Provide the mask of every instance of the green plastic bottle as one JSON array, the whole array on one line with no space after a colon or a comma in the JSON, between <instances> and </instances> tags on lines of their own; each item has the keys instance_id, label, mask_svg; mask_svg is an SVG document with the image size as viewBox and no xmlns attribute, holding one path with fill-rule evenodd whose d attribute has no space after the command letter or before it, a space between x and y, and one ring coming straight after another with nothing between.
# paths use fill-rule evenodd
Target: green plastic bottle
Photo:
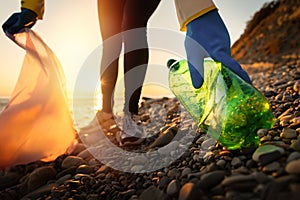
<instances>
[{"instance_id":1,"label":"green plastic bottle","mask_svg":"<svg viewBox=\"0 0 300 200\"><path fill-rule=\"evenodd\" d=\"M274 115L270 109L270 105L264 95L251 85L246 82L221 63L210 60L204 60L204 82L200 89L193 88L187 61L183 60L177 61L172 59L168 61L169 73L169 86L171 90L177 98L198 124L201 129L213 137L223 146L230 150L245 148L253 148L259 146L260 142L257 133L257 129L271 129L275 121Z\"/></svg>"}]
</instances>

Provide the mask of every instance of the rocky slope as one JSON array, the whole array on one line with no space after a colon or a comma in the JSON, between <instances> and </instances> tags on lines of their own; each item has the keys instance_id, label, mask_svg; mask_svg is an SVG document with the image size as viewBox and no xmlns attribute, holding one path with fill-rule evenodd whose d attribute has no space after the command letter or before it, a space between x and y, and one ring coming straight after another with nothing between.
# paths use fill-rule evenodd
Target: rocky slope
<instances>
[{"instance_id":1,"label":"rocky slope","mask_svg":"<svg viewBox=\"0 0 300 200\"><path fill-rule=\"evenodd\" d=\"M300 22L300 1L296 0L277 0L270 3L265 4L253 17L248 23L244 32L238 41L233 44L232 51L233 56L242 64L252 64L262 62L272 65L292 64L299 63L300 57L300 42L299 38Z\"/></svg>"}]
</instances>

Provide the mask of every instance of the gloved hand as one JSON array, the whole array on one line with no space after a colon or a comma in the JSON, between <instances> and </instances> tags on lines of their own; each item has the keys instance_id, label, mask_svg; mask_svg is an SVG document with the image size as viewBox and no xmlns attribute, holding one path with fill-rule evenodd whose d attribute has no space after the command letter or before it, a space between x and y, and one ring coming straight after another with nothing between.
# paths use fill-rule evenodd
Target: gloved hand
<instances>
[{"instance_id":1,"label":"gloved hand","mask_svg":"<svg viewBox=\"0 0 300 200\"><path fill-rule=\"evenodd\" d=\"M200 88L203 84L204 70L203 63L205 57L210 57L214 60L222 63L243 79L248 83L252 84L250 79L247 73L243 70L238 62L231 57L230 40L229 34L226 27L217 10L217 8L199 17L187 24L187 31L185 41L185 50L186 50L189 68L193 86L196 88Z\"/></svg>"},{"instance_id":2,"label":"gloved hand","mask_svg":"<svg viewBox=\"0 0 300 200\"><path fill-rule=\"evenodd\" d=\"M2 26L3 30L6 34L10 34L12 35L21 31L25 28L30 28L36 23L37 19L37 15L35 12L28 9L26 9L22 8L21 12L12 14Z\"/></svg>"}]
</instances>

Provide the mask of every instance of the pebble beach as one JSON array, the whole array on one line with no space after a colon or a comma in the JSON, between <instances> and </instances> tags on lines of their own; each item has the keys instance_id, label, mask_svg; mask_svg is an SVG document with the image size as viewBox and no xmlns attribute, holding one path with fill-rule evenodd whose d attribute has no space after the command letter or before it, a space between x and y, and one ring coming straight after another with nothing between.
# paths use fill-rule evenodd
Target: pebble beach
<instances>
[{"instance_id":1,"label":"pebble beach","mask_svg":"<svg viewBox=\"0 0 300 200\"><path fill-rule=\"evenodd\" d=\"M148 99L144 97L140 111L140 123L151 137L147 137L142 143L136 146L119 146L115 136L118 126L105 130L105 136L112 144L126 152L132 153L128 159L117 159L111 163L103 158L119 157L118 153L104 147L103 139L98 140L95 132L83 132L84 134L78 136L78 143L71 154L62 155L52 162L45 162L39 161L28 164L11 167L0 172L0 199L29 199L102 200L106 199L175 200L189 200L196 199L211 200L235 199L239 200L282 199L297 199L300 194L300 74L299 63L274 67L254 68L247 68L253 81L253 85L261 91L269 101L272 111L277 119L273 128L268 130L262 129L257 131L261 144L258 148L252 149L227 150L221 146L212 138L197 128L185 110L175 98ZM103 159L99 160L86 144L87 139L92 146L96 148ZM163 116L166 120L154 121ZM166 163L162 168L160 163ZM183 137L178 137L179 133Z\"/></svg>"}]
</instances>

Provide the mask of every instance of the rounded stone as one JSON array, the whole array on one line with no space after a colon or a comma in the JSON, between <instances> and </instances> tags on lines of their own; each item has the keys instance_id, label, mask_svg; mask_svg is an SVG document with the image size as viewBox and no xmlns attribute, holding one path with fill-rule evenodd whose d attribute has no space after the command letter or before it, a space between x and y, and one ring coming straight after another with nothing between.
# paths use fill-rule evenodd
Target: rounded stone
<instances>
[{"instance_id":1,"label":"rounded stone","mask_svg":"<svg viewBox=\"0 0 300 200\"><path fill-rule=\"evenodd\" d=\"M177 180L173 180L168 184L167 188L166 193L171 196L173 196L177 195L178 191L179 193L179 188L180 184Z\"/></svg>"},{"instance_id":2,"label":"rounded stone","mask_svg":"<svg viewBox=\"0 0 300 200\"><path fill-rule=\"evenodd\" d=\"M298 151L300 151L300 139L297 139L296 141L292 143L290 147L295 150Z\"/></svg>"},{"instance_id":3,"label":"rounded stone","mask_svg":"<svg viewBox=\"0 0 300 200\"><path fill-rule=\"evenodd\" d=\"M290 162L287 164L285 169L287 173L292 174L300 174L300 159L296 159L298 160L294 160Z\"/></svg>"},{"instance_id":4,"label":"rounded stone","mask_svg":"<svg viewBox=\"0 0 300 200\"><path fill-rule=\"evenodd\" d=\"M77 167L83 164L86 164L86 160L85 162L81 157L75 156L69 156L65 158L62 163L62 168L69 168L75 166Z\"/></svg>"}]
</instances>

